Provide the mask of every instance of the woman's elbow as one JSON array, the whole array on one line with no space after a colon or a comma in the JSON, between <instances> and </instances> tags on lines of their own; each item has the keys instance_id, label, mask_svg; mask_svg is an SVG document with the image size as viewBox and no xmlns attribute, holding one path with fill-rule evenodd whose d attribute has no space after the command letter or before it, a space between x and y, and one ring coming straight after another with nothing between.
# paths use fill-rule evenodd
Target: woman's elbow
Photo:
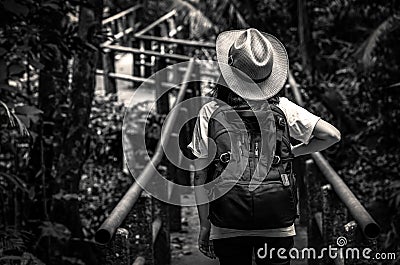
<instances>
[{"instance_id":1,"label":"woman's elbow","mask_svg":"<svg viewBox=\"0 0 400 265\"><path fill-rule=\"evenodd\" d=\"M332 126L333 127L330 133L329 132L329 137L332 142L335 143L339 142L341 139L341 135L340 131L336 128Z\"/></svg>"},{"instance_id":2,"label":"woman's elbow","mask_svg":"<svg viewBox=\"0 0 400 265\"><path fill-rule=\"evenodd\" d=\"M336 127L329 123L321 119L317 122L317 123L314 129L313 135L317 138L321 139L322 140L328 141L333 144L339 142L341 139L341 134L339 130Z\"/></svg>"}]
</instances>

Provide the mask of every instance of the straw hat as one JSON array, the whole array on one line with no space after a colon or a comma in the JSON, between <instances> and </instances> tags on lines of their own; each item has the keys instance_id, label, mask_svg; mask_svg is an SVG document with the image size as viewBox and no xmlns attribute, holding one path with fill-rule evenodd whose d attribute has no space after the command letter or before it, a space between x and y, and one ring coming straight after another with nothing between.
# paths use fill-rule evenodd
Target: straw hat
<instances>
[{"instance_id":1,"label":"straw hat","mask_svg":"<svg viewBox=\"0 0 400 265\"><path fill-rule=\"evenodd\" d=\"M284 46L276 37L253 28L243 30L236 30L226 31L219 34L216 41L216 46L217 58L223 78L229 88L234 92L245 99L254 100L258 100L267 99L277 94L283 87L287 79L289 62L287 53Z\"/></svg>"}]
</instances>

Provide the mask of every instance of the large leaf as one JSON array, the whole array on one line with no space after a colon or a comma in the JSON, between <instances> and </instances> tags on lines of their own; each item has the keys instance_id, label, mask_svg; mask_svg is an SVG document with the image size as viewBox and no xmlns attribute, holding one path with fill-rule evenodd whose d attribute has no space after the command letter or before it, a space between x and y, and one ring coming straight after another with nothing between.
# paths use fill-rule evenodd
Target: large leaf
<instances>
[{"instance_id":1,"label":"large leaf","mask_svg":"<svg viewBox=\"0 0 400 265\"><path fill-rule=\"evenodd\" d=\"M4 172L0 172L0 176L6 179L7 179L11 182L18 188L23 191L27 193L29 193L29 190L27 188L27 184L21 179L18 176L10 174Z\"/></svg>"},{"instance_id":2,"label":"large leaf","mask_svg":"<svg viewBox=\"0 0 400 265\"><path fill-rule=\"evenodd\" d=\"M391 32L399 28L400 24L400 15L393 14L381 23L371 34L366 41L362 44L360 48L357 52L361 58L362 65L366 69L372 66L375 60L374 60L372 55L375 49L386 36Z\"/></svg>"},{"instance_id":3,"label":"large leaf","mask_svg":"<svg viewBox=\"0 0 400 265\"><path fill-rule=\"evenodd\" d=\"M16 260L21 261L22 259L22 257L18 256L14 256L8 255L9 256L0 257L0 261L7 261L5 260L12 261L18 261Z\"/></svg>"},{"instance_id":4,"label":"large leaf","mask_svg":"<svg viewBox=\"0 0 400 265\"><path fill-rule=\"evenodd\" d=\"M19 76L25 72L26 71L26 67L23 65L19 63L13 63L15 64L11 64L8 69L10 77L11 76Z\"/></svg>"},{"instance_id":5,"label":"large leaf","mask_svg":"<svg viewBox=\"0 0 400 265\"><path fill-rule=\"evenodd\" d=\"M225 0L229 6L228 8L229 12L230 21L235 21L237 25L237 27L241 28L245 28L249 27L249 25L246 21L243 16L234 3L234 2L227 0Z\"/></svg>"},{"instance_id":6,"label":"large leaf","mask_svg":"<svg viewBox=\"0 0 400 265\"><path fill-rule=\"evenodd\" d=\"M208 31L211 29L215 29L216 27L213 23L201 10L190 3L183 0L174 0L174 7L179 10L183 10L186 14L186 18L189 19L190 29L192 37L193 36L199 36Z\"/></svg>"},{"instance_id":7,"label":"large leaf","mask_svg":"<svg viewBox=\"0 0 400 265\"><path fill-rule=\"evenodd\" d=\"M186 17L189 21L191 34L193 38L205 35L209 36L208 31L212 30L214 31L213 35L217 32L230 27L246 28L250 25L245 21L244 17L235 3L235 1L230 0L210 1L198 2L197 6L184 0L173 0L174 4L173 7L178 10L182 10L186 12ZM214 12L208 12L212 10Z\"/></svg>"},{"instance_id":8,"label":"large leaf","mask_svg":"<svg viewBox=\"0 0 400 265\"><path fill-rule=\"evenodd\" d=\"M18 129L21 136L29 136L30 134L26 126L25 125L19 118L16 114L12 113L11 114L11 115L15 122L16 126Z\"/></svg>"},{"instance_id":9,"label":"large leaf","mask_svg":"<svg viewBox=\"0 0 400 265\"><path fill-rule=\"evenodd\" d=\"M5 48L1 47L0 48L0 55L1 57L5 55L7 52L7 50Z\"/></svg>"},{"instance_id":10,"label":"large leaf","mask_svg":"<svg viewBox=\"0 0 400 265\"><path fill-rule=\"evenodd\" d=\"M24 105L23 106L19 106L15 107L15 113L25 115L36 115L41 114L44 112L34 106Z\"/></svg>"},{"instance_id":11,"label":"large leaf","mask_svg":"<svg viewBox=\"0 0 400 265\"><path fill-rule=\"evenodd\" d=\"M9 109L7 105L2 101L0 101L0 107L1 107L5 110L5 114L7 115L8 122L11 127L15 126L15 122ZM1 111L0 113L1 115Z\"/></svg>"},{"instance_id":12,"label":"large leaf","mask_svg":"<svg viewBox=\"0 0 400 265\"><path fill-rule=\"evenodd\" d=\"M46 265L42 261L32 254L28 252L24 252L22 256L22 261L21 265Z\"/></svg>"},{"instance_id":13,"label":"large leaf","mask_svg":"<svg viewBox=\"0 0 400 265\"><path fill-rule=\"evenodd\" d=\"M60 240L69 240L71 235L71 233L67 227L66 227L62 224L58 223L54 223L46 221L41 225L40 224L41 233L41 237L51 237L56 238Z\"/></svg>"}]
</instances>

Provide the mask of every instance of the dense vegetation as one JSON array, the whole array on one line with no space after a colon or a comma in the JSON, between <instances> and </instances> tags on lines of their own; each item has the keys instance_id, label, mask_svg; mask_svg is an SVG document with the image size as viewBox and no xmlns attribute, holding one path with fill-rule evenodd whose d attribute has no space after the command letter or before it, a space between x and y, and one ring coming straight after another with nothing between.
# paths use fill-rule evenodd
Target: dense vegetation
<instances>
[{"instance_id":1,"label":"dense vegetation","mask_svg":"<svg viewBox=\"0 0 400 265\"><path fill-rule=\"evenodd\" d=\"M94 72L98 63L99 44L104 38L100 23L103 6L98 3L103 1L1 0L0 5L0 129L0 259L10 264L44 264L96 264L98 258L91 241L94 231L131 181L130 177L121 172L122 159L120 135L123 107L111 97L94 97ZM292 71L306 98L307 106L338 126L342 132L342 143L336 148L326 153L334 167L374 215L383 228L380 245L387 250L398 250L400 245L400 159L399 120L400 114L399 93L400 49L398 43L400 35L400 13L397 1L325 0L317 1L235 0L207 1L193 0L162 1L159 7L155 1L150 1L147 19L161 15L173 7L182 11L180 19L187 27L187 38L213 40L218 32L231 28L254 27L277 36L287 47ZM126 1L104 1L108 13L114 13L127 5ZM87 250L88 255L82 255L82 249Z\"/></svg>"}]
</instances>

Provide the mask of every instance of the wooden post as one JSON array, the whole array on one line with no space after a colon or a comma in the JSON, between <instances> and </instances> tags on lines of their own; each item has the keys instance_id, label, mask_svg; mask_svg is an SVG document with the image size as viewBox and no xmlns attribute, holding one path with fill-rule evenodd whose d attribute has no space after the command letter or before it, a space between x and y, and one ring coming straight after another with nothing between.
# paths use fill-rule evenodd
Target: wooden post
<instances>
[{"instance_id":1,"label":"wooden post","mask_svg":"<svg viewBox=\"0 0 400 265\"><path fill-rule=\"evenodd\" d=\"M333 237L333 229L332 224L333 226L332 217L332 197L333 197L332 192L332 188L330 184L327 184L321 187L322 203L322 235L323 241L325 246L333 242L332 235Z\"/></svg>"},{"instance_id":2,"label":"wooden post","mask_svg":"<svg viewBox=\"0 0 400 265\"><path fill-rule=\"evenodd\" d=\"M127 15L127 23L128 27L132 27L135 33L136 28L135 30L135 28L136 14L137 10L135 10L133 11Z\"/></svg>"},{"instance_id":3,"label":"wooden post","mask_svg":"<svg viewBox=\"0 0 400 265\"><path fill-rule=\"evenodd\" d=\"M131 75L134 76L139 76L140 69L137 63L140 62L140 56L136 54L133 53L131 54L132 58L132 62ZM128 19L128 25L133 28L133 32L135 33L137 29L136 30L135 25L137 17L137 10L134 10L133 12L129 14ZM137 42L136 42L134 38L130 37L128 37L127 41L127 45L131 45L129 46L133 48L138 48ZM140 85L136 82L132 82L132 88L135 88Z\"/></svg>"},{"instance_id":4,"label":"wooden post","mask_svg":"<svg viewBox=\"0 0 400 265\"><path fill-rule=\"evenodd\" d=\"M364 237L361 230L357 228L356 235L356 240L357 247L364 249L367 248L371 249L371 252L367 254L371 257L374 257L376 254L378 250L377 239L373 239L367 238ZM382 264L377 262L379 261L374 259L370 258L372 259L366 260L364 259L357 262L352 263L357 265L362 264L375 265L380 264Z\"/></svg>"},{"instance_id":5,"label":"wooden post","mask_svg":"<svg viewBox=\"0 0 400 265\"><path fill-rule=\"evenodd\" d=\"M156 68L157 72L155 78L155 85L157 102L156 107L157 105L157 112L160 114L164 115L168 114L169 110L169 93L165 90L168 89L162 86L162 82L164 82L167 80L166 71L161 69L165 69L166 65L166 63L165 58L158 57L157 59L156 57Z\"/></svg>"},{"instance_id":6,"label":"wooden post","mask_svg":"<svg viewBox=\"0 0 400 265\"><path fill-rule=\"evenodd\" d=\"M357 243L357 234L359 233L358 228L356 221L351 221L344 225L344 236L347 240L347 243L346 247L352 247L350 248L356 247L358 248L359 247ZM353 264L356 262L353 260L347 260L345 265L349 264Z\"/></svg>"},{"instance_id":7,"label":"wooden post","mask_svg":"<svg viewBox=\"0 0 400 265\"><path fill-rule=\"evenodd\" d=\"M189 151L187 146L190 142L192 137L192 133L190 131L189 124L190 123L186 122L182 129L174 135L177 139L175 144L179 147L183 155L187 157L190 157ZM174 182L180 185L189 186L191 185L190 176L190 171L182 168L189 168L189 164L185 158L182 162L181 167L175 167ZM182 218L181 211L182 210L180 205L170 205L171 231L180 231L182 226L181 219ZM188 114L188 110L186 107L182 107L180 110L181 115L180 116L182 123L187 121ZM173 192L171 196L175 196L174 201L180 201L181 194L177 194Z\"/></svg>"},{"instance_id":8,"label":"wooden post","mask_svg":"<svg viewBox=\"0 0 400 265\"><path fill-rule=\"evenodd\" d=\"M177 232L181 231L182 227L181 218L182 218L181 211L181 206L177 205L169 205L169 210L170 222L170 226L169 228L171 232Z\"/></svg>"},{"instance_id":9,"label":"wooden post","mask_svg":"<svg viewBox=\"0 0 400 265\"><path fill-rule=\"evenodd\" d=\"M113 78L109 77L110 72L111 73L115 73L115 61L114 54L115 53L110 50L106 50L102 57L103 61L103 81L105 93L106 95L111 93L113 94L117 93L116 82L117 81Z\"/></svg>"},{"instance_id":10,"label":"wooden post","mask_svg":"<svg viewBox=\"0 0 400 265\"><path fill-rule=\"evenodd\" d=\"M163 23L158 27L159 31L159 35L163 37L168 37L168 31L165 23ZM161 42L158 42L159 47L157 48L159 48L159 52L162 53L167 53L166 48L166 47L165 43Z\"/></svg>"},{"instance_id":11,"label":"wooden post","mask_svg":"<svg viewBox=\"0 0 400 265\"><path fill-rule=\"evenodd\" d=\"M339 239L346 236L344 229L347 219L347 210L343 204L334 192L330 184L326 184L321 189L322 194L323 214L323 234L324 242L326 246L330 245L334 247L343 248L347 244L341 245L342 240ZM335 264L344 264L344 259L339 256L334 260Z\"/></svg>"},{"instance_id":12,"label":"wooden post","mask_svg":"<svg viewBox=\"0 0 400 265\"><path fill-rule=\"evenodd\" d=\"M145 55L143 60L144 62L144 77L148 78L149 77L153 74L152 67L152 56L146 55ZM147 40L144 40L143 43L143 48L146 50L152 50L152 45L151 41Z\"/></svg>"},{"instance_id":13,"label":"wooden post","mask_svg":"<svg viewBox=\"0 0 400 265\"><path fill-rule=\"evenodd\" d=\"M117 20L115 20L111 22L111 27L112 33L115 37L116 34L118 34L118 27Z\"/></svg>"},{"instance_id":14,"label":"wooden post","mask_svg":"<svg viewBox=\"0 0 400 265\"><path fill-rule=\"evenodd\" d=\"M152 237L152 223L153 219L152 214L153 203L151 197L144 192L140 197L135 205L125 220L121 227L123 227L129 231L129 246L130 260L132 261L136 259L136 257L141 256L146 260L146 264L154 264L154 255Z\"/></svg>"},{"instance_id":15,"label":"wooden post","mask_svg":"<svg viewBox=\"0 0 400 265\"><path fill-rule=\"evenodd\" d=\"M168 205L164 202L160 201L156 199L153 199L153 216L157 216L161 218L162 222L161 229L157 237L154 242L154 264L158 265L169 264L170 262L170 238L169 229L170 225L169 220L169 212ZM156 74L155 81L156 96L157 100L156 104L157 108L157 112L161 115L167 115L169 111L169 93L165 91L168 89L162 86L162 82L165 82L167 79L166 71L164 70L166 66L165 58L157 57L155 67ZM171 178L167 175L171 174L175 167L165 159L164 159L162 163L165 169L164 178ZM158 187L166 193L168 192L168 187L166 185ZM147 67L147 69L151 69L151 67Z\"/></svg>"},{"instance_id":16,"label":"wooden post","mask_svg":"<svg viewBox=\"0 0 400 265\"><path fill-rule=\"evenodd\" d=\"M376 240L374 239L372 240L364 238L362 233L357 222L353 220L344 225L344 236L347 240L346 248L355 248L359 249L360 259L349 259L345 261L345 265L353 265L370 264L377 265L377 260L372 259L366 260L368 259L363 259L362 254L363 249L368 248L372 250L368 255L372 258L376 253L377 249Z\"/></svg>"},{"instance_id":17,"label":"wooden post","mask_svg":"<svg viewBox=\"0 0 400 265\"><path fill-rule=\"evenodd\" d=\"M146 77L145 72L145 55L141 54L139 54L139 60L136 62L134 63L137 63L140 69L139 72L139 77ZM139 48L141 51L145 50L145 45L143 40L140 40L139 43Z\"/></svg>"},{"instance_id":18,"label":"wooden post","mask_svg":"<svg viewBox=\"0 0 400 265\"><path fill-rule=\"evenodd\" d=\"M377 239L366 239L366 242L365 247L367 247L371 249L372 251L370 254L370 256L372 256L376 254L378 250L377 241ZM375 265L378 264L377 261L378 260L370 259L367 264Z\"/></svg>"},{"instance_id":19,"label":"wooden post","mask_svg":"<svg viewBox=\"0 0 400 265\"><path fill-rule=\"evenodd\" d=\"M344 226L347 222L348 217L348 213L347 209L337 196L333 191L332 189L329 191L331 199L330 206L331 210L330 212L332 219L332 239L335 243L336 242L337 237L344 236L344 232L343 228Z\"/></svg>"},{"instance_id":20,"label":"wooden post","mask_svg":"<svg viewBox=\"0 0 400 265\"><path fill-rule=\"evenodd\" d=\"M104 247L105 251L105 265L122 265L131 264L131 259L129 255L129 231L126 229L122 228L118 228L118 229L113 239L109 244Z\"/></svg>"},{"instance_id":21,"label":"wooden post","mask_svg":"<svg viewBox=\"0 0 400 265\"><path fill-rule=\"evenodd\" d=\"M121 20L122 32L124 32L123 35L123 42L122 40L123 46L127 46L128 44L128 35L124 33L125 29L128 29L129 25L127 20L127 16L126 15L122 17Z\"/></svg>"},{"instance_id":22,"label":"wooden post","mask_svg":"<svg viewBox=\"0 0 400 265\"><path fill-rule=\"evenodd\" d=\"M300 225L305 226L307 226L308 222L308 221L311 217L309 213L307 204L308 196L311 196L305 186L305 165L304 159L300 157L297 158L293 160L293 170L295 174L297 183L298 190L299 206L298 204L299 214L300 216L299 221Z\"/></svg>"},{"instance_id":23,"label":"wooden post","mask_svg":"<svg viewBox=\"0 0 400 265\"><path fill-rule=\"evenodd\" d=\"M305 197L307 198L308 212L310 217L308 221L307 236L308 234L308 247L316 248L315 249L317 253L321 250L323 241L322 239L320 230L318 226L317 218L316 218L321 211L320 203L321 199L320 194L320 180L317 174L317 170L314 162L311 158L305 162L305 176L304 180L305 188L308 196ZM309 258L308 263L310 265L316 265L322 264L321 260Z\"/></svg>"},{"instance_id":24,"label":"wooden post","mask_svg":"<svg viewBox=\"0 0 400 265\"><path fill-rule=\"evenodd\" d=\"M141 77L141 68L140 66L141 62L141 58L140 54L134 53L132 55L132 76ZM140 47L137 41L133 39L131 42L131 47L134 48L138 48ZM139 86L139 83L135 82L132 82L133 89Z\"/></svg>"},{"instance_id":25,"label":"wooden post","mask_svg":"<svg viewBox=\"0 0 400 265\"><path fill-rule=\"evenodd\" d=\"M332 220L333 218L332 213L333 209L332 204L332 199L333 195L332 192L332 188L330 184L327 184L321 187L322 205L322 213L321 217L322 221L322 229L321 233L322 235L323 247L329 247L327 246L331 245L336 248L336 244L331 244L334 242L333 237L333 224ZM323 264L333 264L333 261L326 255L322 258Z\"/></svg>"},{"instance_id":26,"label":"wooden post","mask_svg":"<svg viewBox=\"0 0 400 265\"><path fill-rule=\"evenodd\" d=\"M202 106L201 93L201 82L199 81L195 81L190 87L192 88L192 92L191 97L197 97L197 99L195 101L194 108L190 110L195 112L194 113L196 116ZM200 70L200 65L197 63L195 63L194 66L193 74L195 78L195 80L200 80L201 75ZM195 122L196 121L193 121L193 127Z\"/></svg>"},{"instance_id":27,"label":"wooden post","mask_svg":"<svg viewBox=\"0 0 400 265\"><path fill-rule=\"evenodd\" d=\"M181 220L182 217L181 212L181 205L169 205L170 223L170 230L174 232L181 231L181 225L182 227ZM189 178L186 173L186 171L178 167L174 167L173 177L173 182L179 184L183 185L182 180L185 178ZM177 65L173 65L172 72L173 79L173 83L177 85L181 82L180 73ZM172 141L174 145L180 145L180 139L181 137L180 132L175 132L174 137ZM180 194L178 194L172 190L171 196L175 196L174 201L180 201ZM185 121L187 113L183 112L181 107L180 112L183 114L178 116ZM181 131L185 132L185 126Z\"/></svg>"},{"instance_id":28,"label":"wooden post","mask_svg":"<svg viewBox=\"0 0 400 265\"><path fill-rule=\"evenodd\" d=\"M305 68L305 72L310 78L312 71L312 59L310 56L310 52L311 36L309 22L308 24L307 0L297 0L298 8L298 29L300 45L300 49L302 60L302 65L304 70Z\"/></svg>"},{"instance_id":29,"label":"wooden post","mask_svg":"<svg viewBox=\"0 0 400 265\"><path fill-rule=\"evenodd\" d=\"M159 232L153 240L154 265L165 265L170 264L171 259L170 242L170 237L169 226L170 228L168 205L164 202L153 198L153 223L157 218L161 218L161 227ZM168 189L165 185L164 189Z\"/></svg>"},{"instance_id":30,"label":"wooden post","mask_svg":"<svg viewBox=\"0 0 400 265\"><path fill-rule=\"evenodd\" d=\"M170 230L176 232L181 230L181 206L179 205L170 205L168 206L170 221ZM181 170L178 165L178 167L171 164L170 163L169 170L169 180L173 182L174 183L181 184L179 180L183 177L184 177L183 170ZM169 142L174 149L179 145L179 137L178 132L174 132L171 136L171 138ZM171 195L171 199L174 201L180 202L180 194L175 191L173 187L172 186Z\"/></svg>"}]
</instances>

